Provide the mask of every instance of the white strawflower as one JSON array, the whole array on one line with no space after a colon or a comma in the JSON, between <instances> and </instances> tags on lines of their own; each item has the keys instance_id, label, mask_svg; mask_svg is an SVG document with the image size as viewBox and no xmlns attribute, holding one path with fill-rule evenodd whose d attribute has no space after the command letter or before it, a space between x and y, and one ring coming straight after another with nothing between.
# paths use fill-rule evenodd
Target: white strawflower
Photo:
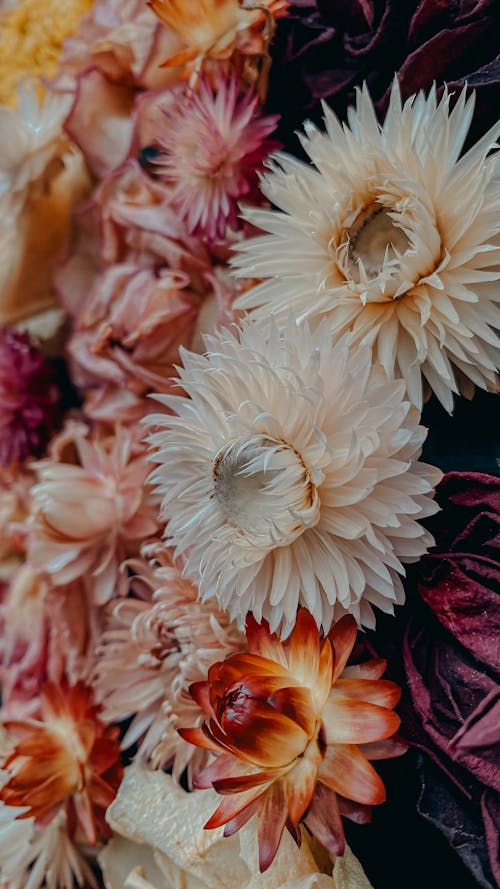
<instances>
[{"instance_id":1,"label":"white strawflower","mask_svg":"<svg viewBox=\"0 0 500 889\"><path fill-rule=\"evenodd\" d=\"M357 107L349 111L349 126L341 125L331 110L324 105L326 133L306 122L302 145L315 166L308 165L283 154L277 155L262 183L262 192L279 210L247 209L246 218L267 233L243 242L233 263L242 277L266 279L238 299L237 307L252 310L254 321L264 321L271 313L283 323L290 316L315 321L326 315L334 340L351 330L353 347L359 344L372 346L374 359L382 364L391 377L404 377L412 403L422 406L422 377L449 412L453 407L453 391L472 396L475 386L497 390L500 361L499 339L493 328L500 328L500 197L499 154L492 151L500 131L500 123L459 159L473 114L474 98L466 100L464 89L450 113L447 91L438 104L434 88L427 98L421 93L402 104L398 85L395 81L384 125L379 125L366 87L357 95Z\"/></svg>"},{"instance_id":2,"label":"white strawflower","mask_svg":"<svg viewBox=\"0 0 500 889\"><path fill-rule=\"evenodd\" d=\"M45 826L36 826L34 817L22 817L27 811L26 807L7 806L0 801L0 887L7 889L72 889L85 886L96 888L96 883L91 870L75 843L69 838L66 821L66 814L61 811Z\"/></svg>"},{"instance_id":3,"label":"white strawflower","mask_svg":"<svg viewBox=\"0 0 500 889\"><path fill-rule=\"evenodd\" d=\"M404 399L404 382L388 381L382 367L372 367L369 348L352 349L344 337L333 349L327 325L322 325L313 333L290 322L284 336L273 323L264 328L245 323L238 335L227 330L206 339L208 355L202 356L183 350L180 381L186 396L157 396L176 416L161 414L148 419L158 429L150 436L157 465L150 478L160 493L170 541L186 559L186 572L196 580L202 597L216 596L221 606L242 622L248 610L286 635L293 628L298 604L306 606L325 630L346 610L367 626L374 626L372 603L392 613L394 602L403 602L403 590L398 574L403 572L402 561L416 560L433 541L416 520L437 511L431 497L440 472L417 461L427 431L418 424L418 412Z\"/></svg>"}]
</instances>

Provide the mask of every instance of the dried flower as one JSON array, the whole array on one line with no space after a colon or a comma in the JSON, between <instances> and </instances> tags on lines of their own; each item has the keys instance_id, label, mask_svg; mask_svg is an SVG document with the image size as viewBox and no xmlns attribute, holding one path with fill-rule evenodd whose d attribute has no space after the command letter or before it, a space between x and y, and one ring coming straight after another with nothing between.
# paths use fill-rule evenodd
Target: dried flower
<instances>
[{"instance_id":1,"label":"dried flower","mask_svg":"<svg viewBox=\"0 0 500 889\"><path fill-rule=\"evenodd\" d=\"M267 279L238 300L239 308L253 309L254 320L265 320L271 312L284 323L291 312L298 320L327 317L334 339L350 330L352 347L367 344L391 377L404 377L412 403L422 405L422 377L449 412L453 406L453 391L471 396L475 385L496 391L500 342L493 328L500 327L499 288L500 177L495 176L499 156L491 153L500 129L500 123L458 160L472 116L474 101L461 94L451 114L447 92L438 104L434 88L427 99L421 94L402 104L398 85L395 81L384 125L380 128L366 87L358 94L357 107L349 113L350 129L342 127L333 113L325 106L326 134L307 124L302 144L315 166L306 165L286 156L278 157L262 185L263 192L280 210L248 210L245 217L268 233L241 244L235 264L243 276Z\"/></svg>"},{"instance_id":2,"label":"dried flower","mask_svg":"<svg viewBox=\"0 0 500 889\"><path fill-rule=\"evenodd\" d=\"M105 810L114 798L122 773L119 757L118 729L105 726L100 720L89 689L80 683L73 687L46 683L41 700L42 715L40 720L9 721L5 724L13 743L2 759L2 769L8 773L8 779L0 791L0 800L8 807L22 807L19 818L34 818L39 825L49 824L58 812L63 811L67 814L71 837L84 837L88 843L95 845L98 839L107 835L108 829L104 819Z\"/></svg>"},{"instance_id":3,"label":"dried flower","mask_svg":"<svg viewBox=\"0 0 500 889\"><path fill-rule=\"evenodd\" d=\"M170 57L164 65L171 67L182 65L196 73L200 70L206 58L221 60L229 59L236 49L245 54L264 54L271 35L273 21L285 15L289 5L288 0L264 0L260 3L254 3L249 0L150 0L149 5L163 23L177 33L186 46L184 50Z\"/></svg>"},{"instance_id":4,"label":"dried flower","mask_svg":"<svg viewBox=\"0 0 500 889\"><path fill-rule=\"evenodd\" d=\"M356 622L348 615L332 628L330 636L321 641L313 617L302 609L289 639L283 644L269 632L267 624L258 625L251 615L247 618L248 653L232 655L209 668L208 681L193 684L190 692L208 716L202 727L180 730L185 740L218 753L216 760L195 778L195 787L213 787L225 797L204 827L213 828L226 825L224 835L233 835L257 812L259 828L259 865L264 872L275 858L285 825L298 843L301 820L333 855L343 855L345 841L340 815L367 817L367 807L385 801L384 785L368 760L397 756L407 748L393 737L400 723L392 709L401 697L398 685L381 679L386 662L374 661L345 669L356 638Z\"/></svg>"},{"instance_id":5,"label":"dried flower","mask_svg":"<svg viewBox=\"0 0 500 889\"><path fill-rule=\"evenodd\" d=\"M126 556L136 554L140 541L157 532L156 511L144 486L147 469L142 451L134 449L134 431L117 428L111 436L92 436L78 427L69 436L76 450L77 463L46 459L35 465L39 481L32 489L35 513L29 535L28 558L35 570L49 573L57 586L79 578L92 590L95 604L103 604L113 596L126 591L128 578L119 569Z\"/></svg>"},{"instance_id":6,"label":"dried flower","mask_svg":"<svg viewBox=\"0 0 500 889\"><path fill-rule=\"evenodd\" d=\"M0 330L0 465L7 467L16 463L22 463L30 456L40 456L53 430L58 417L58 402L60 398L60 392L55 380L55 374L53 368L36 347L32 344L28 335L16 333L6 327Z\"/></svg>"},{"instance_id":7,"label":"dried flower","mask_svg":"<svg viewBox=\"0 0 500 889\"><path fill-rule=\"evenodd\" d=\"M229 81L219 77L214 90L206 78L200 80L197 91L179 93L176 103L165 104L157 131L157 142L162 151L154 161L166 184L172 187L172 200L184 221L190 233L203 234L211 239L224 238L227 226L233 229L238 228L238 201L244 196L253 203L260 202L257 186L257 171L266 155L279 145L267 138L276 126L278 116L259 117L257 113L257 95L252 90L241 95L237 79L233 76Z\"/></svg>"},{"instance_id":8,"label":"dried flower","mask_svg":"<svg viewBox=\"0 0 500 889\"><path fill-rule=\"evenodd\" d=\"M431 492L442 473L417 461L426 431L418 425L418 414L403 398L404 384L387 380L382 369L372 367L368 348L353 350L345 339L332 348L329 330L324 326L314 333L291 322L283 337L273 323L266 330L246 322L235 335L226 330L205 339L208 355L200 356L183 350L180 383L187 396L158 396L158 400L174 412L149 418L157 430L150 436L156 468L150 478L162 498L161 515L168 520L167 533L171 543L186 557L186 571L198 584L202 597L216 596L223 608L242 621L249 610L286 634L294 625L299 603L310 609L318 625L328 629L334 617L350 612L365 625L375 624L371 603L391 612L394 602L403 602L404 595L398 572L404 572L400 560L413 561L425 552L432 539L417 520L436 511Z\"/></svg>"},{"instance_id":9,"label":"dried flower","mask_svg":"<svg viewBox=\"0 0 500 889\"><path fill-rule=\"evenodd\" d=\"M197 591L190 581L182 577L182 565L174 561L172 553L157 546L153 546L154 559L150 563L135 561L129 564L137 574L131 581L131 590L138 598L130 597L113 605L109 625L100 642L94 687L103 707L103 715L109 721L121 721L130 716L134 717L123 740L124 747L142 741L137 755L149 757L155 767L173 763L174 778L178 779L187 766L189 770L189 778L206 763L206 754L187 745L177 734L177 727L191 720L200 720L202 712L187 694L190 683L204 678L211 663L242 647L244 639L225 614L209 603L204 604L197 601Z\"/></svg>"}]
</instances>

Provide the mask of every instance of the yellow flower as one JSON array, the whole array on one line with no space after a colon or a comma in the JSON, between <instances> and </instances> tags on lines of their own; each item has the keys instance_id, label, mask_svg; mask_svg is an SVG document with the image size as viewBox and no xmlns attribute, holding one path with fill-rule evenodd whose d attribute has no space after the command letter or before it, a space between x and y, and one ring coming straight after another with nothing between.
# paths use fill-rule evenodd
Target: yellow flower
<instances>
[{"instance_id":1,"label":"yellow flower","mask_svg":"<svg viewBox=\"0 0 500 889\"><path fill-rule=\"evenodd\" d=\"M30 75L35 79L42 77L52 78L56 74L58 61L64 40L75 32L83 15L91 9L93 0L20 0L13 10L8 11L0 25L0 103L13 107L18 107L17 83Z\"/></svg>"}]
</instances>

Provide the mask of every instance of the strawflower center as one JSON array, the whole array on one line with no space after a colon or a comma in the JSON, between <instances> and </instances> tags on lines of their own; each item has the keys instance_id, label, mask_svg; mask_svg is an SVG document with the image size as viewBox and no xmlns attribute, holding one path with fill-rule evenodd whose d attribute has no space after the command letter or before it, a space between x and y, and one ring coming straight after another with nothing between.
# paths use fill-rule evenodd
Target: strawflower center
<instances>
[{"instance_id":1,"label":"strawflower center","mask_svg":"<svg viewBox=\"0 0 500 889\"><path fill-rule=\"evenodd\" d=\"M349 243L348 252L351 274L355 280L360 280L360 266L362 265L369 279L377 277L387 264L398 260L398 257L406 252L410 245L409 239L403 230L394 220L387 209L373 204L367 215L358 220L349 233Z\"/></svg>"},{"instance_id":2,"label":"strawflower center","mask_svg":"<svg viewBox=\"0 0 500 889\"><path fill-rule=\"evenodd\" d=\"M287 443L261 435L255 435L248 439L234 441L222 448L217 455L213 464L214 495L228 522L253 538L256 545L271 546L287 545L308 527L312 527L319 520L319 497L309 471L298 452Z\"/></svg>"}]
</instances>

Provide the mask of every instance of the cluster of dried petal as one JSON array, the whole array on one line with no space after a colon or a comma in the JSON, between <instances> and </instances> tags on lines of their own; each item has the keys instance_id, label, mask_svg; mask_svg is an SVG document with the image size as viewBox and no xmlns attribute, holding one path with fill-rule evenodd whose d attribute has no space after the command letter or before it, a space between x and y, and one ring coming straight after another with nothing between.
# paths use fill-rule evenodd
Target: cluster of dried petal
<instances>
[{"instance_id":1,"label":"cluster of dried petal","mask_svg":"<svg viewBox=\"0 0 500 889\"><path fill-rule=\"evenodd\" d=\"M212 240L225 237L227 228L237 229L240 223L238 202L243 198L253 204L260 204L261 198L257 185L257 173L268 153L280 145L268 139L278 120L277 116L260 116L256 114L258 97L252 90L243 93L236 77L232 76L229 80L219 77L213 87L206 78L201 79L196 91L184 91L177 93L176 100L165 105L156 130L156 141L162 151L154 162L166 184L172 188L171 201L184 220L190 233L205 236Z\"/></svg>"},{"instance_id":2,"label":"cluster of dried petal","mask_svg":"<svg viewBox=\"0 0 500 889\"><path fill-rule=\"evenodd\" d=\"M34 512L29 530L28 553L29 562L36 571L47 573L57 587L81 579L97 604L102 605L114 596L126 594L128 584L125 571L121 567L127 557L136 554L141 543L157 531L156 506L145 483L147 471L142 448L138 446L132 429L115 428L113 435L92 433L76 425L70 432L61 457L39 461L34 466L38 480L32 489Z\"/></svg>"},{"instance_id":3,"label":"cluster of dried petal","mask_svg":"<svg viewBox=\"0 0 500 889\"><path fill-rule=\"evenodd\" d=\"M6 806L21 809L17 818L34 818L37 824L46 825L61 811L66 812L71 837L95 845L100 837L105 837L109 831L104 819L105 811L114 798L122 773L119 757L118 729L104 726L99 717L90 690L81 683L74 686L46 683L41 698L41 719L11 720L4 723L9 735L10 744L1 761L1 766L8 776L0 791L0 800Z\"/></svg>"},{"instance_id":4,"label":"cluster of dried petal","mask_svg":"<svg viewBox=\"0 0 500 889\"><path fill-rule=\"evenodd\" d=\"M190 684L205 677L210 664L243 647L244 639L225 614L210 603L202 603L197 600L197 590L190 581L182 576L182 565L174 560L172 553L154 545L151 562L132 561L129 566L136 572L130 583L132 595L109 608L110 618L99 644L94 686L97 697L102 703L104 719L115 722L133 717L122 742L125 747L140 742L138 755L150 759L155 767L173 765L174 778L178 779L187 766L189 779L206 764L207 754L187 744L177 733L177 729L188 722L201 721L202 711L186 692Z\"/></svg>"}]
</instances>

